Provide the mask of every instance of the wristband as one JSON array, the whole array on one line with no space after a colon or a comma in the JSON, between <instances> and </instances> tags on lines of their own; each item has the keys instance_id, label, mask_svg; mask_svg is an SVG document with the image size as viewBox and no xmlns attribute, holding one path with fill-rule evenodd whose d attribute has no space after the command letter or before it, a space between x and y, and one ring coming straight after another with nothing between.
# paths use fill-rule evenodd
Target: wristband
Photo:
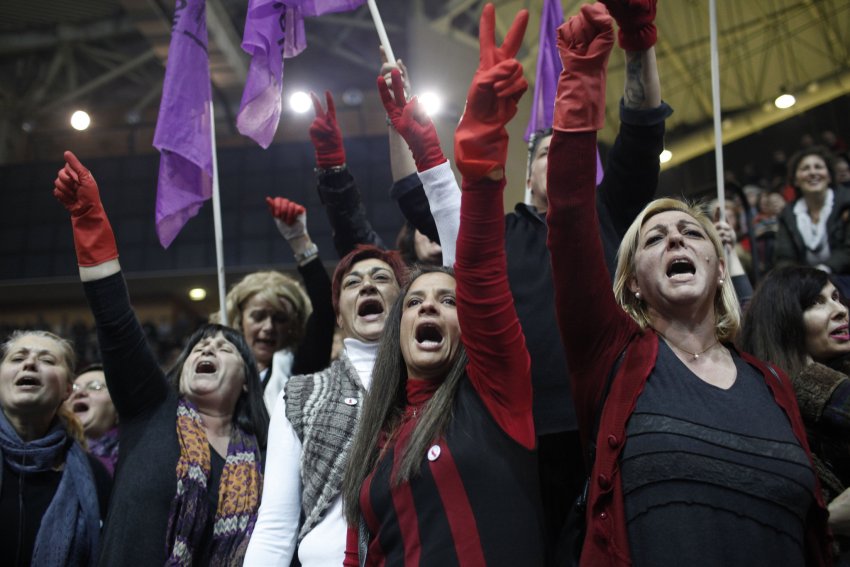
<instances>
[{"instance_id":1,"label":"wristband","mask_svg":"<svg viewBox=\"0 0 850 567\"><path fill-rule=\"evenodd\" d=\"M305 249L303 252L297 253L293 256L299 266L303 266L314 258L318 256L318 246L314 243L311 242Z\"/></svg>"},{"instance_id":2,"label":"wristband","mask_svg":"<svg viewBox=\"0 0 850 567\"><path fill-rule=\"evenodd\" d=\"M318 175L336 174L341 172L347 169L346 163L342 164L325 168L317 167L313 171Z\"/></svg>"}]
</instances>

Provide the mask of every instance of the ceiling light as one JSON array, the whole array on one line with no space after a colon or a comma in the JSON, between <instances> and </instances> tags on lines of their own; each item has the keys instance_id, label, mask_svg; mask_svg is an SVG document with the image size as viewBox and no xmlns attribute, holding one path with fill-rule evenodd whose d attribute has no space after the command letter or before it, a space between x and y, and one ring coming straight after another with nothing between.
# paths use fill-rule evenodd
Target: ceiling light
<instances>
[{"instance_id":1,"label":"ceiling light","mask_svg":"<svg viewBox=\"0 0 850 567\"><path fill-rule=\"evenodd\" d=\"M432 91L428 91L418 96L418 100L428 116L433 116L439 113L443 105L442 97Z\"/></svg>"},{"instance_id":2,"label":"ceiling light","mask_svg":"<svg viewBox=\"0 0 850 567\"><path fill-rule=\"evenodd\" d=\"M88 113L82 110L77 110L71 115L70 122L71 126L78 131L82 131L87 129L90 125L91 119Z\"/></svg>"},{"instance_id":3,"label":"ceiling light","mask_svg":"<svg viewBox=\"0 0 850 567\"><path fill-rule=\"evenodd\" d=\"M189 290L188 294L190 299L194 301L202 301L206 298L207 294L206 290L203 288L194 288Z\"/></svg>"},{"instance_id":4,"label":"ceiling light","mask_svg":"<svg viewBox=\"0 0 850 567\"><path fill-rule=\"evenodd\" d=\"M786 109L791 107L797 102L794 96L788 93L783 93L778 96L774 101L775 106L780 109Z\"/></svg>"},{"instance_id":5,"label":"ceiling light","mask_svg":"<svg viewBox=\"0 0 850 567\"><path fill-rule=\"evenodd\" d=\"M309 94L303 91L296 91L291 95L289 101L290 107L295 113L302 114L307 112L313 108L313 104Z\"/></svg>"},{"instance_id":6,"label":"ceiling light","mask_svg":"<svg viewBox=\"0 0 850 567\"><path fill-rule=\"evenodd\" d=\"M664 149L659 155L659 160L661 164L669 162L672 158L673 155L671 151Z\"/></svg>"}]
</instances>

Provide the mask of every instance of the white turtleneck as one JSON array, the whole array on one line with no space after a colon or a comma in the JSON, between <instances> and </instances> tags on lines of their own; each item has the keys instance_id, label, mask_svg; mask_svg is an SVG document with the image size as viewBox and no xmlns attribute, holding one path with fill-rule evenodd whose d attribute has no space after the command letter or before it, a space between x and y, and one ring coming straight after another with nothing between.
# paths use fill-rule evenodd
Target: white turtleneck
<instances>
[{"instance_id":1,"label":"white turtleneck","mask_svg":"<svg viewBox=\"0 0 850 567\"><path fill-rule=\"evenodd\" d=\"M286 415L284 395L278 395L270 425L264 479L263 494L257 522L245 556L244 566L273 566L288 567L295 552L301 509L301 443ZM342 565L346 542L347 526L342 513L342 498L338 495L331 504L324 517L304 538L298 548L298 557L303 567L320 567ZM352 364L364 389L370 388L379 343L369 343L346 337L344 341L344 352Z\"/></svg>"}]
</instances>

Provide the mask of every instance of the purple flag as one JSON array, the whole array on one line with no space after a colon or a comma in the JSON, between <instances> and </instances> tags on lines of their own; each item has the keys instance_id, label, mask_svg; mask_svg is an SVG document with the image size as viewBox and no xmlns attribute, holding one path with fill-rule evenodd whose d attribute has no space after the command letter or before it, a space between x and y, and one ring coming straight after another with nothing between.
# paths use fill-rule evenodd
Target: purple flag
<instances>
[{"instance_id":1,"label":"purple flag","mask_svg":"<svg viewBox=\"0 0 850 567\"><path fill-rule=\"evenodd\" d=\"M267 148L273 140L280 118L282 103L283 57L294 57L306 47L303 19L297 8L285 5L277 0L250 0L247 13L242 48L252 57L237 119L237 127L240 133L254 139L262 148Z\"/></svg>"},{"instance_id":2,"label":"purple flag","mask_svg":"<svg viewBox=\"0 0 850 567\"><path fill-rule=\"evenodd\" d=\"M554 103L556 95L558 79L563 67L557 47L557 28L564 22L564 18L560 0L544 0L540 22L539 45L535 81L530 118L525 135L525 142L529 141L534 132L552 127L554 114ZM596 184L601 183L603 176L603 170L598 150L597 151L597 167Z\"/></svg>"},{"instance_id":3,"label":"purple flag","mask_svg":"<svg viewBox=\"0 0 850 567\"><path fill-rule=\"evenodd\" d=\"M153 144L161 153L156 206L156 229L161 245L167 248L188 220L197 214L204 201L212 196L211 90L207 48L207 36L204 0L176 0L171 39L161 102Z\"/></svg>"},{"instance_id":4,"label":"purple flag","mask_svg":"<svg viewBox=\"0 0 850 567\"><path fill-rule=\"evenodd\" d=\"M303 17L350 10L362 5L366 0L249 0L242 47L252 58L237 119L237 127L240 133L254 139L262 148L267 148L273 140L280 118L282 106L282 84L284 59L298 55L306 46Z\"/></svg>"},{"instance_id":5,"label":"purple flag","mask_svg":"<svg viewBox=\"0 0 850 567\"><path fill-rule=\"evenodd\" d=\"M525 135L527 143L535 131L551 128L553 122L554 106L558 80L562 66L556 43L557 29L564 21L563 13L560 0L544 0L540 22L539 45L535 81L530 118Z\"/></svg>"},{"instance_id":6,"label":"purple flag","mask_svg":"<svg viewBox=\"0 0 850 567\"><path fill-rule=\"evenodd\" d=\"M329 13L348 11L355 9L365 3L365 0L282 0L288 5L300 8L302 16L318 16Z\"/></svg>"}]
</instances>

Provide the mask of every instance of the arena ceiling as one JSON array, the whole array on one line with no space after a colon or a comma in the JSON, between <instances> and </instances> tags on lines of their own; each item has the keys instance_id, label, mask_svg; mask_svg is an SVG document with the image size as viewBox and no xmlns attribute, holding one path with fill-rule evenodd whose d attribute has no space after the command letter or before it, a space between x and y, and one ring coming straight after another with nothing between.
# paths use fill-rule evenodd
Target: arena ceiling
<instances>
[{"instance_id":1,"label":"arena ceiling","mask_svg":"<svg viewBox=\"0 0 850 567\"><path fill-rule=\"evenodd\" d=\"M173 4L171 0L26 0L1 3L0 14L0 164L44 158L72 141L102 155L149 150L161 92ZM729 142L850 92L850 3L845 0L718 0L720 78L724 124L724 141ZM657 50L664 97L676 110L668 122L668 148L674 152L674 165L713 149L709 40L708 0L661 1L658 10L659 40ZM411 75L433 76L475 63L477 48L477 23L483 0L377 0L397 55L417 63ZM374 90L377 38L365 5L355 11L307 20L308 50L286 63L284 85L306 84L317 89L330 88L339 98L344 91L365 93L362 106L370 112L381 112ZM240 50L247 0L207 0L212 74L220 144L248 143L236 133L234 125L249 58ZM521 54L529 81L534 79L541 0L497 0L497 34L503 34L517 9L528 8L532 15ZM623 77L623 57L613 55L609 67L608 109L616 109ZM465 68L448 89L449 112L457 113L472 72ZM67 117L76 106L87 109L93 116L93 128L82 134L71 131ZM798 104L790 110L779 111L770 103L783 88L797 95ZM611 112L601 139L611 141L616 130L616 112ZM350 119L352 130L369 133L362 116ZM563 0L565 14L575 13L580 3L575 0ZM279 129L279 139L304 136Z\"/></svg>"}]
</instances>

